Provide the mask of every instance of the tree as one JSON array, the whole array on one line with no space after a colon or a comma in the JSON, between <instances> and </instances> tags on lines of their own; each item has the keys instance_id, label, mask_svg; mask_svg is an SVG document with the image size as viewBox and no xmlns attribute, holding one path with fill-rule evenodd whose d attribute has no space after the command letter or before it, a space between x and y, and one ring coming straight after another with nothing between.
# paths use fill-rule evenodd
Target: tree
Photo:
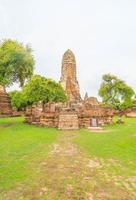
<instances>
[{"instance_id":1,"label":"tree","mask_svg":"<svg viewBox=\"0 0 136 200\"><path fill-rule=\"evenodd\" d=\"M50 102L65 102L66 100L66 96L63 89L61 85L50 79L46 79L46 78L39 75L34 75L31 80L23 87L23 90L28 102L31 104L40 102L41 100L43 103L43 107L45 103Z\"/></svg>"},{"instance_id":2,"label":"tree","mask_svg":"<svg viewBox=\"0 0 136 200\"><path fill-rule=\"evenodd\" d=\"M27 106L29 105L29 102L28 102L26 97L23 92L24 91L19 91L15 90L11 92L9 92L9 96L11 97L11 103L12 107L18 111L22 110Z\"/></svg>"},{"instance_id":3,"label":"tree","mask_svg":"<svg viewBox=\"0 0 136 200\"><path fill-rule=\"evenodd\" d=\"M121 80L117 77L113 75L109 74L106 74L102 76L103 81L100 87L99 92L100 97L102 97L102 100L103 104L111 106L116 110L118 110L120 113L126 109L132 107L133 105L133 98L134 94L135 94L133 89L129 86L122 80Z\"/></svg>"},{"instance_id":4,"label":"tree","mask_svg":"<svg viewBox=\"0 0 136 200\"><path fill-rule=\"evenodd\" d=\"M32 51L29 45L24 46L22 43L16 42L18 41L8 39L1 42L0 43L0 84L3 85L9 86L13 84L15 82L19 82L20 86L22 87L24 84L26 80L30 79L33 74L34 66L34 59L31 52L33 52Z\"/></svg>"}]
</instances>

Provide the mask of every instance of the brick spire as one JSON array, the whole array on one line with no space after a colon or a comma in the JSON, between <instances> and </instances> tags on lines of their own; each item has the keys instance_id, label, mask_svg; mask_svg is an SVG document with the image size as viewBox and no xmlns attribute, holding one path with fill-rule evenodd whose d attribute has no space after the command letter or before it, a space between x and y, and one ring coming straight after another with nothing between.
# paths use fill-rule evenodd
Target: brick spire
<instances>
[{"instance_id":1,"label":"brick spire","mask_svg":"<svg viewBox=\"0 0 136 200\"><path fill-rule=\"evenodd\" d=\"M76 76L76 61L75 56L71 50L69 49L64 53L62 61L61 74L60 82L64 89L68 97L68 100L71 101L77 101L81 100L79 86Z\"/></svg>"}]
</instances>

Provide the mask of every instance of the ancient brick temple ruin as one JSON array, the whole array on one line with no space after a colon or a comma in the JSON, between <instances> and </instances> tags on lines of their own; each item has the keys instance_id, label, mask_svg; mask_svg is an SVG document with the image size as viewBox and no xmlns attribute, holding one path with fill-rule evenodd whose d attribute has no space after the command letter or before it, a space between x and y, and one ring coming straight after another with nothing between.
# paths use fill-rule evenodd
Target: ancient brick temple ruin
<instances>
[{"instance_id":1,"label":"ancient brick temple ruin","mask_svg":"<svg viewBox=\"0 0 136 200\"><path fill-rule=\"evenodd\" d=\"M111 123L112 121L113 112L111 108L107 107L101 106L96 97L88 97L87 93L83 101L82 97L81 99L79 86L76 75L76 62L75 57L72 51L68 50L64 53L62 61L61 74L60 83L63 87L68 99L67 103L51 103L45 104L44 111L42 109L41 104L37 105L33 105L31 108L27 108L25 117L25 121L29 123L47 127L53 127L61 129L78 129L82 127L96 127L100 125Z\"/></svg>"},{"instance_id":2,"label":"ancient brick temple ruin","mask_svg":"<svg viewBox=\"0 0 136 200\"><path fill-rule=\"evenodd\" d=\"M11 105L10 98L6 92L5 87L0 85L0 117L9 116L13 115L12 114L12 109Z\"/></svg>"},{"instance_id":3,"label":"ancient brick temple ruin","mask_svg":"<svg viewBox=\"0 0 136 200\"><path fill-rule=\"evenodd\" d=\"M68 98L68 101L73 102L71 101L75 101L77 102L81 101L80 90L79 91L79 86L76 76L76 62L75 57L72 51L70 50L68 50L64 53L62 61L61 74L60 82L64 89Z\"/></svg>"}]
</instances>

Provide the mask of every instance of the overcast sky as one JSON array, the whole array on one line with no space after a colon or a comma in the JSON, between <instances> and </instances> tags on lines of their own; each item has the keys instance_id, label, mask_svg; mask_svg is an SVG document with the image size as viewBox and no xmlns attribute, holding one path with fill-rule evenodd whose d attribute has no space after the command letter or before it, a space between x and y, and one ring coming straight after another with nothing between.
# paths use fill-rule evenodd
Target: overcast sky
<instances>
[{"instance_id":1,"label":"overcast sky","mask_svg":"<svg viewBox=\"0 0 136 200\"><path fill-rule=\"evenodd\" d=\"M60 77L61 63L63 53L68 49L70 49L75 53L77 64L77 77L79 82L82 95L87 91L88 91L89 96L97 96L97 92L101 82L101 78L104 73L112 73L117 75L124 80L136 90L136 0L0 0L0 39L7 38L17 39L18 41L31 44L36 62L35 73L43 75L54 79L58 81Z\"/></svg>"}]
</instances>

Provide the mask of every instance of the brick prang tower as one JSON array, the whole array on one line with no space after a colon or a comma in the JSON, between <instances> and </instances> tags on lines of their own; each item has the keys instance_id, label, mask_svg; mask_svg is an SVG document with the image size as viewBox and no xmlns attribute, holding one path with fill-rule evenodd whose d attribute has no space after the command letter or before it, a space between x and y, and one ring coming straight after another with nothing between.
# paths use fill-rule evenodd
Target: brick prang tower
<instances>
[{"instance_id":1,"label":"brick prang tower","mask_svg":"<svg viewBox=\"0 0 136 200\"><path fill-rule=\"evenodd\" d=\"M76 62L75 57L73 53L69 48L64 54L63 57L62 61L61 74L60 82L63 87L66 94L68 98L68 101L73 102L77 101L77 102L81 100L79 85L77 80L76 73Z\"/></svg>"}]
</instances>

